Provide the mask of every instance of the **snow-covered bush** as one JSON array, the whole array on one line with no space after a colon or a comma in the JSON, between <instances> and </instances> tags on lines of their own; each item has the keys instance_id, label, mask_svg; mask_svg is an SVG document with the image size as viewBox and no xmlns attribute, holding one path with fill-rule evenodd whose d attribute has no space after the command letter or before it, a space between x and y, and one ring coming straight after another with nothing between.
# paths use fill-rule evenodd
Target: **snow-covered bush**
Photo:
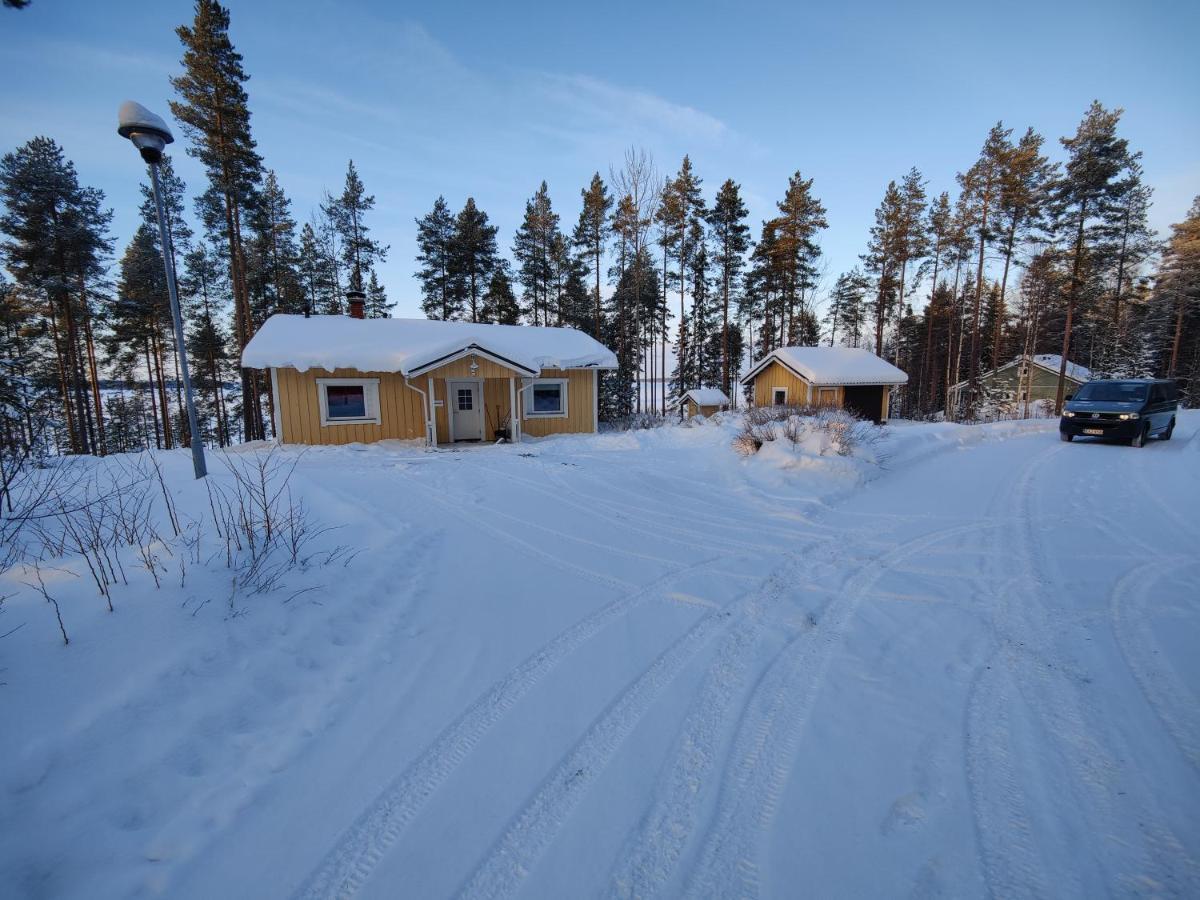
<instances>
[{"instance_id":1,"label":"snow-covered bush","mask_svg":"<svg viewBox=\"0 0 1200 900\"><path fill-rule=\"evenodd\" d=\"M743 455L752 455L769 442L784 442L796 451L802 451L817 455L869 455L883 438L883 429L844 410L825 407L796 407L775 406L753 408L744 413L742 429L734 440L734 448Z\"/></svg>"}]
</instances>

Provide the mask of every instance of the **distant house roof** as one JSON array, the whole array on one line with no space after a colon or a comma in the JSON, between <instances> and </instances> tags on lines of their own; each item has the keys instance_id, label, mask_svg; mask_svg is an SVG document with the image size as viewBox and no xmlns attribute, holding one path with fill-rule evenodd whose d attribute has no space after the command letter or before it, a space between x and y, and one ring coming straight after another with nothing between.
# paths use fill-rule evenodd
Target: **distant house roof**
<instances>
[{"instance_id":1,"label":"distant house roof","mask_svg":"<svg viewBox=\"0 0 1200 900\"><path fill-rule=\"evenodd\" d=\"M689 399L698 406L728 406L731 402L721 389L711 388L695 388L687 391L672 404L673 408L680 405Z\"/></svg>"},{"instance_id":2,"label":"distant house roof","mask_svg":"<svg viewBox=\"0 0 1200 900\"><path fill-rule=\"evenodd\" d=\"M350 368L362 371L398 372L409 378L468 354L477 353L532 377L547 368L616 368L617 363L614 353L584 332L569 328L480 324L419 319L362 319L333 315L311 316L276 314L266 321L243 350L242 366L253 368L290 367L300 370Z\"/></svg>"},{"instance_id":3,"label":"distant house roof","mask_svg":"<svg viewBox=\"0 0 1200 900\"><path fill-rule=\"evenodd\" d=\"M1061 355L1055 354L1037 354L1030 359L1034 364L1058 373L1061 367L1062 359ZM1066 377L1081 383L1091 379L1091 373L1089 369L1068 360L1066 372ZM1020 362L1019 358L1009 363L1009 366Z\"/></svg>"},{"instance_id":4,"label":"distant house roof","mask_svg":"<svg viewBox=\"0 0 1200 900\"><path fill-rule=\"evenodd\" d=\"M1031 365L1040 368L1057 375L1060 370L1062 358L1060 354L1038 354L1027 358ZM1078 364L1068 361L1065 378L1077 384L1081 384L1091 379L1091 373L1089 369ZM981 373L980 377L987 377L1020 365L1022 360L1020 356L997 368ZM961 389L967 385L968 381L963 381L951 386L951 390Z\"/></svg>"},{"instance_id":5,"label":"distant house roof","mask_svg":"<svg viewBox=\"0 0 1200 900\"><path fill-rule=\"evenodd\" d=\"M909 381L906 373L867 350L860 348L838 347L783 347L772 351L756 363L742 379L742 383L748 383L772 362L776 361L813 385L899 385Z\"/></svg>"}]
</instances>

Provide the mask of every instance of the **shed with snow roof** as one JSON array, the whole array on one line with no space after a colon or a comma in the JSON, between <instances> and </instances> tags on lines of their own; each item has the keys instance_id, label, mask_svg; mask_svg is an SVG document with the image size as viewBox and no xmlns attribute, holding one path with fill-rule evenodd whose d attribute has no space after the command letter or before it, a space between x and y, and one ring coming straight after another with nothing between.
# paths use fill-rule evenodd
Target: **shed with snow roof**
<instances>
[{"instance_id":1,"label":"shed with snow roof","mask_svg":"<svg viewBox=\"0 0 1200 900\"><path fill-rule=\"evenodd\" d=\"M729 408L731 402L722 390L714 388L695 388L687 391L673 403L673 407L679 410L680 418L691 418L698 415L707 417Z\"/></svg>"},{"instance_id":2,"label":"shed with snow roof","mask_svg":"<svg viewBox=\"0 0 1200 900\"><path fill-rule=\"evenodd\" d=\"M524 436L595 432L598 428L598 372L617 367L614 354L586 333L567 328L478 324L415 319L364 319L357 316L306 316L276 314L267 320L243 350L242 365L269 371L275 433L284 443L337 444L395 439L423 439L432 445L469 441L519 440Z\"/></svg>"},{"instance_id":3,"label":"shed with snow roof","mask_svg":"<svg viewBox=\"0 0 1200 900\"><path fill-rule=\"evenodd\" d=\"M906 373L865 349L844 347L782 347L772 351L756 363L742 379L742 384L752 387L753 405L826 406L845 409L878 424L888 419L890 389L908 382Z\"/></svg>"}]
</instances>

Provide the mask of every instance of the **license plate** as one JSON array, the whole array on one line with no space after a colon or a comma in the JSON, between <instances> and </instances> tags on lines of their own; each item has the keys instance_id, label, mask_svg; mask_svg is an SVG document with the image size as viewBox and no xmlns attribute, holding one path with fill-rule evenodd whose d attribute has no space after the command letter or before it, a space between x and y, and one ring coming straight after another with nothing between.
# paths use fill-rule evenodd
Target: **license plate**
<instances>
[{"instance_id":1,"label":"license plate","mask_svg":"<svg viewBox=\"0 0 1200 900\"><path fill-rule=\"evenodd\" d=\"M1085 435L1089 435L1102 436L1105 432L1101 429L1086 428L1082 430Z\"/></svg>"}]
</instances>

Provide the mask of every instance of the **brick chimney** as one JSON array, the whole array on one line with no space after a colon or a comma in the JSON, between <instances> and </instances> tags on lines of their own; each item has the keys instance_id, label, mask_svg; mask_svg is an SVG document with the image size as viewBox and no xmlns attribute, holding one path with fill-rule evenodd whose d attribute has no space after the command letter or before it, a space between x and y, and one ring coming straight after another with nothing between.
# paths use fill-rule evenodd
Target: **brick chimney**
<instances>
[{"instance_id":1,"label":"brick chimney","mask_svg":"<svg viewBox=\"0 0 1200 900\"><path fill-rule=\"evenodd\" d=\"M349 316L353 318L364 319L365 295L364 291L351 289L346 292L346 296L349 307Z\"/></svg>"}]
</instances>

